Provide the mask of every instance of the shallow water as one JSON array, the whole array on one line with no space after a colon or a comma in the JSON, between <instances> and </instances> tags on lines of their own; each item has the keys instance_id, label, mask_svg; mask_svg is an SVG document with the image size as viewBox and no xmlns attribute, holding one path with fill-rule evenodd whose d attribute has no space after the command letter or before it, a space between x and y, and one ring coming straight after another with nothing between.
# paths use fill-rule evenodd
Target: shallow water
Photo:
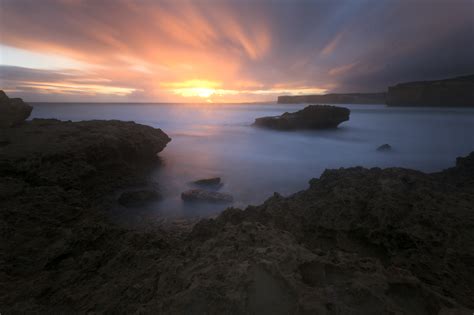
<instances>
[{"instance_id":1,"label":"shallow water","mask_svg":"<svg viewBox=\"0 0 474 315\"><path fill-rule=\"evenodd\" d=\"M130 120L160 128L173 139L160 155L163 161L163 166L149 175L160 184L164 199L146 209L146 217L199 217L213 215L227 207L220 205L188 206L180 200L180 193L190 187L188 182L207 177L220 176L225 184L220 191L231 193L235 199L234 206L243 207L249 204L259 204L275 192L287 195L307 188L309 179L319 176L324 169L354 166L377 167L405 167L430 172L453 166L456 156L465 155L474 150L474 109L456 108L392 108L380 105L343 105L351 109L350 121L342 123L339 129L327 131L299 131L283 132L260 129L249 126L256 117L278 115L286 111L296 111L306 105L210 104L56 104L37 103L31 117L38 118L55 118L63 120L115 119ZM389 152L377 152L375 147L388 142L394 149Z\"/></svg>"}]
</instances>

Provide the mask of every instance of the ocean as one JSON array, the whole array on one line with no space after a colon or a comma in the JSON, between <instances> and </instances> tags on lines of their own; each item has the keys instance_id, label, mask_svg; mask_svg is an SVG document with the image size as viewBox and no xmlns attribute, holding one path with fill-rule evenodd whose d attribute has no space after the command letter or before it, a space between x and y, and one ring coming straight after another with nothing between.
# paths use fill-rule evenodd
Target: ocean
<instances>
[{"instance_id":1,"label":"ocean","mask_svg":"<svg viewBox=\"0 0 474 315\"><path fill-rule=\"evenodd\" d=\"M474 109L464 108L419 108L389 107L382 105L341 105L351 109L350 120L341 124L337 130L284 132L257 128L250 126L256 117L276 115L301 109L307 105L263 104L160 104L66 103L33 103L34 109L31 118L52 118L75 121L97 119L115 119L135 122L160 128L173 139L160 155L163 164L150 172L150 178L159 184L163 199L143 209L133 210L139 220L154 218L197 218L214 216L229 205L192 205L183 203L180 197L181 192L191 188L190 182L199 179L220 176L224 184L220 191L232 194L235 200L232 206L242 208L248 205L261 203L275 192L288 195L308 187L309 179L320 176L325 169L356 166L373 167L399 167L410 168L426 172L435 172L454 165L456 157L466 155L474 150ZM394 148L388 152L379 152L375 149L386 142Z\"/></svg>"}]
</instances>

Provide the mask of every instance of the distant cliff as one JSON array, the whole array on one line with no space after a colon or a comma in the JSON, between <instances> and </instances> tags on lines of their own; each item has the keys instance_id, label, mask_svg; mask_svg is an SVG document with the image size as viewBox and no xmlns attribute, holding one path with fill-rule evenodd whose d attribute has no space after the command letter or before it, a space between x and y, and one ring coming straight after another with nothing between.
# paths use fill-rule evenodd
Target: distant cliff
<instances>
[{"instance_id":1,"label":"distant cliff","mask_svg":"<svg viewBox=\"0 0 474 315\"><path fill-rule=\"evenodd\" d=\"M327 103L350 104L385 104L386 93L349 93L347 94L336 94L314 95L281 96L278 97L278 103L287 103L285 104L294 103Z\"/></svg>"},{"instance_id":2,"label":"distant cliff","mask_svg":"<svg viewBox=\"0 0 474 315\"><path fill-rule=\"evenodd\" d=\"M468 76L458 77L444 80L412 82L398 84L388 88L387 101L387 105L392 106L474 106L474 74Z\"/></svg>"}]
</instances>

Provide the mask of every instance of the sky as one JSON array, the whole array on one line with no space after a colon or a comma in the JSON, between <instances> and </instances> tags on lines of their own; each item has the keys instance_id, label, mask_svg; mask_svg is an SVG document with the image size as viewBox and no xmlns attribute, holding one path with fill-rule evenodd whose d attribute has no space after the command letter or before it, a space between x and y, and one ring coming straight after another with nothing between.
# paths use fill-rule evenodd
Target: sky
<instances>
[{"instance_id":1,"label":"sky","mask_svg":"<svg viewBox=\"0 0 474 315\"><path fill-rule=\"evenodd\" d=\"M0 87L10 95L30 101L169 102L254 102L275 100L278 95L318 94L340 92L384 92L388 86L401 82L445 78L474 73L474 0L319 0L309 1L287 0L166 0L0 0Z\"/></svg>"}]
</instances>

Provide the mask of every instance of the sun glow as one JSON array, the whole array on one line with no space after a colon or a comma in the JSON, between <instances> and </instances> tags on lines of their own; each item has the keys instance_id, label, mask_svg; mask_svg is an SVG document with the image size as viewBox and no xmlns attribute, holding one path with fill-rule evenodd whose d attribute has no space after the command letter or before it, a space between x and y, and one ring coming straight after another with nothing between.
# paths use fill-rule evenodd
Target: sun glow
<instances>
[{"instance_id":1,"label":"sun glow","mask_svg":"<svg viewBox=\"0 0 474 315\"><path fill-rule=\"evenodd\" d=\"M196 97L207 98L211 96L216 92L215 89L211 88L203 87L191 87L187 88L180 88L174 89L172 90L174 94L179 95L185 97Z\"/></svg>"},{"instance_id":2,"label":"sun glow","mask_svg":"<svg viewBox=\"0 0 474 315\"><path fill-rule=\"evenodd\" d=\"M220 87L220 83L214 81L202 80L189 80L181 82L175 82L162 84L162 86L171 90L175 95L179 95L185 97L195 97L208 98L216 93L216 88Z\"/></svg>"}]
</instances>

